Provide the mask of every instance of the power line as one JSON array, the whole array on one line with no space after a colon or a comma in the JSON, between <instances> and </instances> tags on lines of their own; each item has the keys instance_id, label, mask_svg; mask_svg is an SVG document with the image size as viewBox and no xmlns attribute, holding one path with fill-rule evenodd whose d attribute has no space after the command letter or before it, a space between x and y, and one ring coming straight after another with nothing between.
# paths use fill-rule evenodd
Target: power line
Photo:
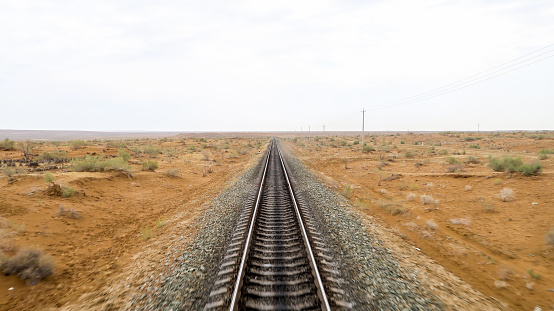
<instances>
[{"instance_id":1,"label":"power line","mask_svg":"<svg viewBox=\"0 0 554 311\"><path fill-rule=\"evenodd\" d=\"M548 51L508 66L504 66L506 65L553 46L554 44L551 44L542 48L509 61L476 74L469 76L465 78L417 95L412 96L383 105L374 107L368 110L378 110L396 107L431 98L464 88L490 79L516 70L544 60L554 56L552 55L545 57L533 62L529 63L529 61L536 58L550 53L554 51L554 49ZM523 63L528 63L519 67L506 71L508 69ZM493 70L501 67L505 67L497 70Z\"/></svg>"}]
</instances>

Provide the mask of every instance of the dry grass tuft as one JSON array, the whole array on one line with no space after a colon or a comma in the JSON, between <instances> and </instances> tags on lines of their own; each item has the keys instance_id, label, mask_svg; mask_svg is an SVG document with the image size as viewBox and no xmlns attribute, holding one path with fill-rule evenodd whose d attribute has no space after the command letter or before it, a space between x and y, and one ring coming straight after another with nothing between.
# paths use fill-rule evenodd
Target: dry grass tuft
<instances>
[{"instance_id":1,"label":"dry grass tuft","mask_svg":"<svg viewBox=\"0 0 554 311\"><path fill-rule=\"evenodd\" d=\"M406 197L406 198L408 201L412 201L418 196L413 193L409 193Z\"/></svg>"},{"instance_id":2,"label":"dry grass tuft","mask_svg":"<svg viewBox=\"0 0 554 311\"><path fill-rule=\"evenodd\" d=\"M421 203L424 205L429 204L439 205L438 204L439 200L435 200L431 195L424 195L426 194L420 196Z\"/></svg>"},{"instance_id":3,"label":"dry grass tuft","mask_svg":"<svg viewBox=\"0 0 554 311\"><path fill-rule=\"evenodd\" d=\"M503 202L507 202L512 200L514 199L513 190L510 188L506 188L502 189L498 195L498 196Z\"/></svg>"},{"instance_id":4,"label":"dry grass tuft","mask_svg":"<svg viewBox=\"0 0 554 311\"><path fill-rule=\"evenodd\" d=\"M458 219L450 219L450 222L455 225L462 225L467 226L471 225L471 220L469 219L460 218Z\"/></svg>"},{"instance_id":5,"label":"dry grass tuft","mask_svg":"<svg viewBox=\"0 0 554 311\"><path fill-rule=\"evenodd\" d=\"M426 223L427 227L432 230L436 230L438 228L438 224L435 223L434 220L430 219L431 220L427 220Z\"/></svg>"},{"instance_id":6,"label":"dry grass tuft","mask_svg":"<svg viewBox=\"0 0 554 311\"><path fill-rule=\"evenodd\" d=\"M507 287L507 283L505 281L495 280L494 284L496 288L502 289L500 288L505 288Z\"/></svg>"}]
</instances>

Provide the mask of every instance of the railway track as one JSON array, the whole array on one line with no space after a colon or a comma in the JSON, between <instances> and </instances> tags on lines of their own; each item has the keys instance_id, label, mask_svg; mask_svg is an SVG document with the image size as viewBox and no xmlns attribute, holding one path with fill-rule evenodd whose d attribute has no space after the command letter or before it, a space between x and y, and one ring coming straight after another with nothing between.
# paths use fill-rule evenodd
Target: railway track
<instances>
[{"instance_id":1,"label":"railway track","mask_svg":"<svg viewBox=\"0 0 554 311\"><path fill-rule=\"evenodd\" d=\"M264 159L265 163L256 197L241 213L215 279L205 310L327 310L353 306L342 299L343 291L340 287L344 282L320 233L313 218L301 199L295 196L277 141L273 139Z\"/></svg>"}]
</instances>

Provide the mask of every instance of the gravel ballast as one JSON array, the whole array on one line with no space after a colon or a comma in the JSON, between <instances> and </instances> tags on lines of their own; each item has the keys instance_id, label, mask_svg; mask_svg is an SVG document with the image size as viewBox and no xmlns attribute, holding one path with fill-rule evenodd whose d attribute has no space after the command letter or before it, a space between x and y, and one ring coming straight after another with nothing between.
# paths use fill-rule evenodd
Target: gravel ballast
<instances>
[{"instance_id":1,"label":"gravel ballast","mask_svg":"<svg viewBox=\"0 0 554 311\"><path fill-rule=\"evenodd\" d=\"M132 299L127 310L202 310L205 304L221 259L221 254L227 244L240 210L248 203L257 191L257 183L260 178L262 161L260 160L213 200L194 224L196 229L192 239L185 233L178 240L171 251L166 254L166 261L159 264L158 271L165 271L156 275L152 275L136 290L140 293ZM186 240L192 241L186 244Z\"/></svg>"},{"instance_id":2,"label":"gravel ballast","mask_svg":"<svg viewBox=\"0 0 554 311\"><path fill-rule=\"evenodd\" d=\"M327 240L335 250L336 259L340 266L341 273L348 281L345 287L354 303L354 309L359 310L441 310L441 303L428 292L424 290L417 278L417 273L402 270L393 256L383 243L362 221L355 213L347 200L321 184L287 148L281 143L282 150L287 159L287 167L296 192L306 200L309 205L314 216L327 234Z\"/></svg>"}]
</instances>

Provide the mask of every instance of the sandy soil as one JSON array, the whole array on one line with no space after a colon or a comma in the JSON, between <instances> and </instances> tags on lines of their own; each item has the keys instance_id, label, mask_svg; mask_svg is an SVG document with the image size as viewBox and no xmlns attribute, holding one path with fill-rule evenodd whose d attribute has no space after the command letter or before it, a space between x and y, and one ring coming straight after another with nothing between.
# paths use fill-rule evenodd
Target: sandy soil
<instances>
[{"instance_id":1,"label":"sandy soil","mask_svg":"<svg viewBox=\"0 0 554 311\"><path fill-rule=\"evenodd\" d=\"M0 277L0 310L44 310L49 309L78 310L87 309L118 310L124 306L142 279L155 271L154 264L164 258L165 250L173 243L178 243L183 231L193 231L193 221L219 191L257 160L258 150L267 142L262 139L176 139L158 140L94 141L90 145L73 151L69 146L55 146L50 143L43 143L32 151L37 156L45 151L64 150L72 157L91 155L116 155L118 149L113 145L121 145L133 155L130 161L133 177L119 171L101 172L72 172L70 163L64 164L62 169L46 170L55 176L54 183L74 188L77 192L73 197L51 196L46 191L50 185L44 181L44 172L29 172L26 167L16 167L14 176L3 167L0 171L0 193L0 250L8 257L24 247L36 247L55 260L55 274L33 286L13 275ZM141 171L141 161L145 159L158 161L160 167L154 171ZM0 151L0 159L20 159L23 153L17 151ZM160 152L152 157L138 152L148 145L159 148ZM176 170L177 178L167 175L167 170ZM39 168L56 165L43 163Z\"/></svg>"},{"instance_id":2,"label":"sandy soil","mask_svg":"<svg viewBox=\"0 0 554 311\"><path fill-rule=\"evenodd\" d=\"M392 232L388 239L392 248L405 243L418 252L402 250L403 263L422 270L434 287L443 287L440 270L430 270L421 264L420 252L431 258L450 272L491 298L501 309L532 310L538 305L544 310L554 309L554 247L546 243L545 236L554 225L554 154L542 160L543 172L536 176L523 176L519 173L496 172L487 166L488 156L521 156L525 162L537 161L538 153L543 148L554 150L554 135L550 133L513 133L493 134L444 133L440 134L427 134L367 136L365 141L376 150L362 154L356 137L307 137L287 140L295 152L327 186L348 197L358 211L370 216ZM441 291L439 296L464 309L470 296L459 296L455 286ZM458 171L448 173L450 156L459 162ZM504 202L499 195L505 187L513 190L511 198ZM421 195L430 195L438 203L422 204ZM474 156L480 163L467 163L469 156ZM443 283L453 284L451 279ZM404 247L396 247L400 252Z\"/></svg>"}]
</instances>

